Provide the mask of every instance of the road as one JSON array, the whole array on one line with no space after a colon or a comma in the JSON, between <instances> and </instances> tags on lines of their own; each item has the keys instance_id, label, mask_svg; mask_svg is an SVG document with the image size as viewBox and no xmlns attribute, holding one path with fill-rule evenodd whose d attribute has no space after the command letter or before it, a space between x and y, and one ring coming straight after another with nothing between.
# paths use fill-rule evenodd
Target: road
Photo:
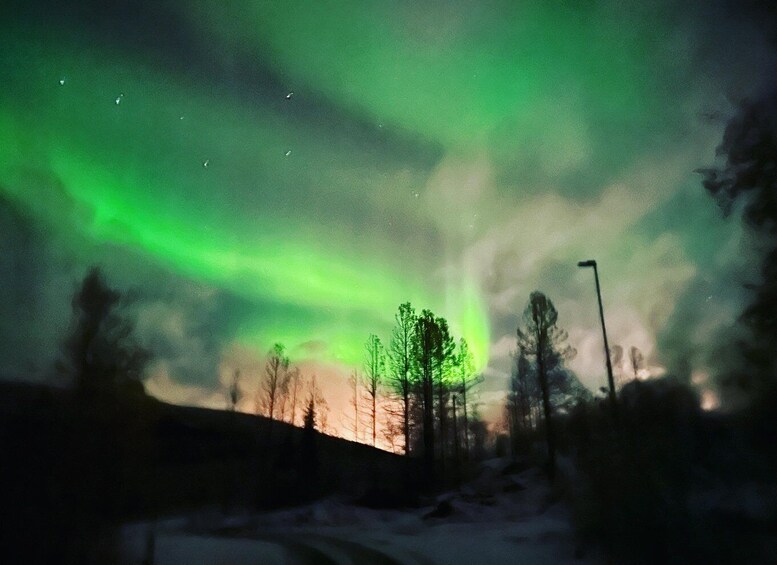
<instances>
[{"instance_id":1,"label":"road","mask_svg":"<svg viewBox=\"0 0 777 565\"><path fill-rule=\"evenodd\" d=\"M320 565L433 565L432 561L411 551L393 547L389 554L379 549L342 538L308 532L249 536L224 532L216 535L202 536L183 534L160 534L154 541L152 562L148 557L149 551L142 551L147 555L130 557L129 563L151 562L155 565L170 565L184 563L191 565L249 564Z\"/></svg>"}]
</instances>

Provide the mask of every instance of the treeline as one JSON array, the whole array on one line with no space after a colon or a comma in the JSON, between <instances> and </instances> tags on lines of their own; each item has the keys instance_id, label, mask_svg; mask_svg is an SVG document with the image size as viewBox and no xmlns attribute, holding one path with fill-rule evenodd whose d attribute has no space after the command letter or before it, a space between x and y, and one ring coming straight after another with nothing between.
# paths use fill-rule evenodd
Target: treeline
<instances>
[{"instance_id":1,"label":"treeline","mask_svg":"<svg viewBox=\"0 0 777 565\"><path fill-rule=\"evenodd\" d=\"M387 345L375 334L370 335L365 345L365 358L362 371L353 371L349 382L351 389L349 427L357 440L365 436L373 446L380 440L405 455L423 458L425 480L430 484L457 479L462 465L484 441L485 427L476 414L475 405L472 401L472 390L482 379L476 372L472 354L465 339L455 339L445 318L437 316L426 308L418 313L408 301L399 306L394 318L394 325Z\"/></svg>"},{"instance_id":2,"label":"treeline","mask_svg":"<svg viewBox=\"0 0 777 565\"><path fill-rule=\"evenodd\" d=\"M263 370L259 378L258 388L254 400L255 413L266 417L273 421L282 421L296 426L303 425L327 431L329 406L313 374L307 380L301 373L300 369L292 364L285 347L282 343L275 343L267 354ZM229 386L228 397L229 409L234 411L240 399L240 369L235 369Z\"/></svg>"}]
</instances>

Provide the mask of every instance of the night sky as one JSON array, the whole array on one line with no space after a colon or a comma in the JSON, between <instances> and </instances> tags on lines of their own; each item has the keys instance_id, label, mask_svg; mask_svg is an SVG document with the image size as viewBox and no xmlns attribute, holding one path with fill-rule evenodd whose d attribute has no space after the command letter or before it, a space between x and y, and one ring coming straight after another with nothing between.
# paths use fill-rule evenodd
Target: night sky
<instances>
[{"instance_id":1,"label":"night sky","mask_svg":"<svg viewBox=\"0 0 777 565\"><path fill-rule=\"evenodd\" d=\"M578 356L570 365L592 390L606 383L592 271L576 268L578 259L599 261L610 342L640 348L648 361L645 374L676 373L702 383L716 368L716 342L728 331L747 297L742 285L758 273L751 244L737 217L724 219L693 170L715 163L715 149L738 100L760 95L777 72L777 61L759 13L734 2L508 1L282 1L6 2L0 13L0 312L0 376L55 382L51 367L70 317L70 296L89 264L101 264L112 286L131 292L138 336L155 353L146 388L165 400L223 407L223 384L236 366L244 370L246 392L255 388L263 354L276 340L287 344L292 359L318 375L335 408L345 396L345 375L362 361L364 344L372 331L387 340L397 306L404 300L448 318L456 335L466 337L486 378L480 396L485 414L493 414L504 391L516 326L531 291L541 289L553 300Z\"/></svg>"}]
</instances>

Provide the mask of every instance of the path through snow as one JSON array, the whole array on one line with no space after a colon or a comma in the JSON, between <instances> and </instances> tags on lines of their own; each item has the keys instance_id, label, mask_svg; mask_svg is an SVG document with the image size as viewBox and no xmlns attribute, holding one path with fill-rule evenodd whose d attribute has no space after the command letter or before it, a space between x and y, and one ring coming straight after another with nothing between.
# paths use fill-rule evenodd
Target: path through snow
<instances>
[{"instance_id":1,"label":"path through snow","mask_svg":"<svg viewBox=\"0 0 777 565\"><path fill-rule=\"evenodd\" d=\"M149 554L149 531L153 531L153 564L160 565L179 563L194 564L345 564L499 564L503 563L538 564L581 564L597 562L592 557L575 559L575 540L568 510L554 499L547 483L535 468L511 474L503 461L493 461L484 465L478 478L458 491L440 496L429 507L402 511L374 510L354 506L334 497L306 506L238 518L201 514L154 524L137 524L126 527L123 534L126 562L142 564ZM444 517L428 517L442 500L448 501Z\"/></svg>"}]
</instances>

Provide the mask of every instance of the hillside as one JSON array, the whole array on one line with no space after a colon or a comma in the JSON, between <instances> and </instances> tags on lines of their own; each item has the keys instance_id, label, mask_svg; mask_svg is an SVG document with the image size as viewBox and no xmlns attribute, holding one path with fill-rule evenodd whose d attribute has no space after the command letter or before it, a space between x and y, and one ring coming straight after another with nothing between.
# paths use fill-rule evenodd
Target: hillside
<instances>
[{"instance_id":1,"label":"hillside","mask_svg":"<svg viewBox=\"0 0 777 565\"><path fill-rule=\"evenodd\" d=\"M106 529L131 519L147 519L211 505L227 511L267 509L308 501L335 491L353 497L400 503L410 501L408 493L415 492L413 462L371 447L246 414L166 404L144 396L128 398L78 398L67 390L17 383L0 383L0 451L3 463L0 478L3 490L3 547L37 554L43 562L46 556L56 555L75 538L103 537Z\"/></svg>"}]
</instances>

